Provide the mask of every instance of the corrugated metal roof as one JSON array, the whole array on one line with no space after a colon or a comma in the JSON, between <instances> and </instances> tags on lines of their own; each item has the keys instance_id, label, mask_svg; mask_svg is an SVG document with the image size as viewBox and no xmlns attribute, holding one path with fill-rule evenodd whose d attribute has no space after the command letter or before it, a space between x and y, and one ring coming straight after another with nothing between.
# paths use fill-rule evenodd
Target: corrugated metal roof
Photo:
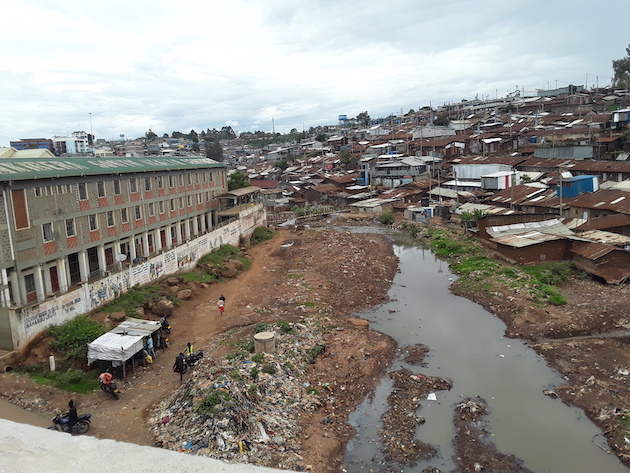
<instances>
[{"instance_id":1,"label":"corrugated metal roof","mask_svg":"<svg viewBox=\"0 0 630 473\"><path fill-rule=\"evenodd\" d=\"M572 250L574 253L579 255L590 260L595 260L617 249L613 246L602 243L588 242L577 242L573 245Z\"/></svg>"},{"instance_id":2,"label":"corrugated metal roof","mask_svg":"<svg viewBox=\"0 0 630 473\"><path fill-rule=\"evenodd\" d=\"M0 181L9 181L91 175L132 173L152 171L168 171L186 169L220 168L226 166L209 158L199 157L167 157L117 158L69 157L49 159L43 158L15 158L11 157L0 159Z\"/></svg>"},{"instance_id":3,"label":"corrugated metal roof","mask_svg":"<svg viewBox=\"0 0 630 473\"><path fill-rule=\"evenodd\" d=\"M626 245L630 245L630 237L615 233L598 230L591 230L584 232L580 233L579 236L584 239L619 246Z\"/></svg>"}]
</instances>

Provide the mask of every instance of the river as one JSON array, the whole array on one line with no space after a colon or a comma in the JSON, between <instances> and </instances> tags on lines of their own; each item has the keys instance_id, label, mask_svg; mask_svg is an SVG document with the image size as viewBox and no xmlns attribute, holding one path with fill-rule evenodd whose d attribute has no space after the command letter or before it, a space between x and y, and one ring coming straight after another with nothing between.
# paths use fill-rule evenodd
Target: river
<instances>
[{"instance_id":1,"label":"river","mask_svg":"<svg viewBox=\"0 0 630 473\"><path fill-rule=\"evenodd\" d=\"M408 365L401 359L395 360L392 371L404 367L416 373L448 378L453 381L453 390L436 392L437 401L422 400L418 415L425 417L426 423L418 428L417 438L438 448L440 457L409 467L400 466L397 471L418 473L428 467L438 467L442 472L454 471L452 440L454 433L452 421L455 405L466 397L483 397L488 403L487 429L491 434L491 440L500 452L514 455L522 460L525 467L536 473L628 473L628 469L613 455L607 453L594 443L593 438L602 446L606 446L600 430L580 410L544 395L542 391L563 383L561 376L554 370L523 341L504 337L505 324L477 304L452 294L448 287L456 278L449 270L446 263L436 258L431 251L397 241L395 251L400 260L399 269L389 293L391 301L358 315L370 320L372 328L394 337L400 347L422 344L429 348L426 368ZM345 461L349 473L378 469L383 457L378 434L392 384L389 377L385 375L371 400L366 400L349 418L359 433L348 445Z\"/></svg>"}]
</instances>

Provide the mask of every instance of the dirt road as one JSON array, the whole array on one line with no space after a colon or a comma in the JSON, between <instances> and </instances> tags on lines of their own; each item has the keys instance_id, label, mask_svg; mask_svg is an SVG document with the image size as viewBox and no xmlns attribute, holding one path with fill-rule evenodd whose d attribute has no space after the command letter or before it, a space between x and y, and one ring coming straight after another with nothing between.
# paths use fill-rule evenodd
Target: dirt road
<instances>
[{"instance_id":1,"label":"dirt road","mask_svg":"<svg viewBox=\"0 0 630 473\"><path fill-rule=\"evenodd\" d=\"M334 356L319 357L308 375L312 384L335 381L349 388L338 395L338 402L334 409L327 407L304 416L302 422L304 437L301 454L313 471L337 470L342 467L345 444L353 433L346 416L371 392L393 358L396 347L392 340L382 334L348 323L348 315L384 301L398 265L390 243L382 236L370 234L353 234L315 228L299 231L282 230L274 239L251 248L252 267L231 281L206 287L194 286L192 300L182 302L170 319L173 329L170 348L158 354L156 362L145 368L140 368L122 384L123 395L120 401L109 400L102 392L76 397L80 412L89 411L96 414L91 435L147 445L155 445L146 419L159 401L179 386L179 376L171 370L175 356L189 341L205 351L217 334L228 332L234 339L252 336L252 326L257 322L296 321L311 310L323 313L344 330L330 335L326 342ZM557 388L555 394L565 402L580 407L605 431L616 453L626 462L630 452L623 438L630 435L622 422L630 405L628 382L630 363L627 338L609 338L604 333L630 323L630 291L625 287L610 287L588 280L577 280L562 290L570 301L567 306L556 308L540 306L508 287L494 287L493 291L462 295L474 300L506 322L506 335L525 339L566 377L567 384ZM47 417L54 408L64 408L69 398L67 393L36 385L27 377L2 373L0 377L0 395ZM222 293L227 298L225 314L220 318L216 301ZM206 357L217 359L225 354L226 346L219 346L218 350L206 352ZM570 338L582 335L592 335L583 339Z\"/></svg>"}]
</instances>

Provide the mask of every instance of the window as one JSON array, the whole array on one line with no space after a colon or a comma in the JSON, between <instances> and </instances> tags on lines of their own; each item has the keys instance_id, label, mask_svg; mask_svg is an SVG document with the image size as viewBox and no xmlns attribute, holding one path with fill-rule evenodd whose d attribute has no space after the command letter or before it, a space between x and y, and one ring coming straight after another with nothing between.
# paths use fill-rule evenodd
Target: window
<instances>
[{"instance_id":1,"label":"window","mask_svg":"<svg viewBox=\"0 0 630 473\"><path fill-rule=\"evenodd\" d=\"M171 188L175 187L175 184L173 175L169 175L168 178L169 188Z\"/></svg>"},{"instance_id":2,"label":"window","mask_svg":"<svg viewBox=\"0 0 630 473\"><path fill-rule=\"evenodd\" d=\"M200 182L199 174L197 172L195 175L195 184L199 184Z\"/></svg>"},{"instance_id":3,"label":"window","mask_svg":"<svg viewBox=\"0 0 630 473\"><path fill-rule=\"evenodd\" d=\"M107 221L107 226L110 227L114 226L115 224L114 217L114 213L113 211L109 211L106 213Z\"/></svg>"},{"instance_id":4,"label":"window","mask_svg":"<svg viewBox=\"0 0 630 473\"><path fill-rule=\"evenodd\" d=\"M142 219L142 215L141 208L138 204L136 207L135 205L135 216L136 220L140 220Z\"/></svg>"},{"instance_id":5,"label":"window","mask_svg":"<svg viewBox=\"0 0 630 473\"><path fill-rule=\"evenodd\" d=\"M159 213L162 214L163 214L165 210L164 203L163 201L159 201L158 205L159 209Z\"/></svg>"},{"instance_id":6,"label":"window","mask_svg":"<svg viewBox=\"0 0 630 473\"><path fill-rule=\"evenodd\" d=\"M178 176L179 186L183 186L184 182L184 179L182 174L181 174Z\"/></svg>"},{"instance_id":7,"label":"window","mask_svg":"<svg viewBox=\"0 0 630 473\"><path fill-rule=\"evenodd\" d=\"M170 202L170 211L175 211L176 206L175 203L175 199L171 199Z\"/></svg>"},{"instance_id":8,"label":"window","mask_svg":"<svg viewBox=\"0 0 630 473\"><path fill-rule=\"evenodd\" d=\"M187 195L187 205L188 207L192 206L192 197L191 195Z\"/></svg>"},{"instance_id":9,"label":"window","mask_svg":"<svg viewBox=\"0 0 630 473\"><path fill-rule=\"evenodd\" d=\"M45 195L48 196L52 196L54 192L53 191L53 186L46 186L45 189Z\"/></svg>"},{"instance_id":10,"label":"window","mask_svg":"<svg viewBox=\"0 0 630 473\"><path fill-rule=\"evenodd\" d=\"M137 191L137 183L136 178L131 178L129 182L130 193L136 193Z\"/></svg>"},{"instance_id":11,"label":"window","mask_svg":"<svg viewBox=\"0 0 630 473\"><path fill-rule=\"evenodd\" d=\"M31 293L36 291L34 275L32 275L34 274L24 275L25 289L27 293Z\"/></svg>"},{"instance_id":12,"label":"window","mask_svg":"<svg viewBox=\"0 0 630 473\"><path fill-rule=\"evenodd\" d=\"M184 208L184 199L183 197L179 197L179 208L182 209Z\"/></svg>"},{"instance_id":13,"label":"window","mask_svg":"<svg viewBox=\"0 0 630 473\"><path fill-rule=\"evenodd\" d=\"M157 176L157 185L159 189L163 188L163 177L161 176Z\"/></svg>"},{"instance_id":14,"label":"window","mask_svg":"<svg viewBox=\"0 0 630 473\"><path fill-rule=\"evenodd\" d=\"M146 177L145 180L145 191L150 191L151 189L151 179L150 177Z\"/></svg>"},{"instance_id":15,"label":"window","mask_svg":"<svg viewBox=\"0 0 630 473\"><path fill-rule=\"evenodd\" d=\"M124 223L128 223L128 213L126 208L122 208L124 209L121 209L121 222Z\"/></svg>"},{"instance_id":16,"label":"window","mask_svg":"<svg viewBox=\"0 0 630 473\"><path fill-rule=\"evenodd\" d=\"M192 185L192 176L191 174L187 174L187 183L188 185Z\"/></svg>"},{"instance_id":17,"label":"window","mask_svg":"<svg viewBox=\"0 0 630 473\"><path fill-rule=\"evenodd\" d=\"M148 204L148 210L149 216L153 216L155 215L154 204L152 202Z\"/></svg>"},{"instance_id":18,"label":"window","mask_svg":"<svg viewBox=\"0 0 630 473\"><path fill-rule=\"evenodd\" d=\"M92 214L88 216L89 224L89 229L90 231L94 231L98 229L97 218L96 214Z\"/></svg>"},{"instance_id":19,"label":"window","mask_svg":"<svg viewBox=\"0 0 630 473\"><path fill-rule=\"evenodd\" d=\"M77 183L78 190L79 200L86 200L88 199L87 194L86 184L84 183L79 183L78 185Z\"/></svg>"},{"instance_id":20,"label":"window","mask_svg":"<svg viewBox=\"0 0 630 473\"><path fill-rule=\"evenodd\" d=\"M75 230L74 219L66 219L66 235L69 237L75 236L76 234Z\"/></svg>"},{"instance_id":21,"label":"window","mask_svg":"<svg viewBox=\"0 0 630 473\"><path fill-rule=\"evenodd\" d=\"M47 223L42 225L43 241L45 242L49 242L54 241L54 235L52 225L51 223Z\"/></svg>"},{"instance_id":22,"label":"window","mask_svg":"<svg viewBox=\"0 0 630 473\"><path fill-rule=\"evenodd\" d=\"M117 179L113 181L114 193L116 195L120 195L121 193L120 182L121 181Z\"/></svg>"},{"instance_id":23,"label":"window","mask_svg":"<svg viewBox=\"0 0 630 473\"><path fill-rule=\"evenodd\" d=\"M198 193L197 196L197 204L202 204L203 200L202 199L202 193Z\"/></svg>"},{"instance_id":24,"label":"window","mask_svg":"<svg viewBox=\"0 0 630 473\"><path fill-rule=\"evenodd\" d=\"M57 185L57 194L60 195L64 194L65 192L65 186L63 185Z\"/></svg>"},{"instance_id":25,"label":"window","mask_svg":"<svg viewBox=\"0 0 630 473\"><path fill-rule=\"evenodd\" d=\"M41 197L42 195L42 189L41 187L37 187L34 189L34 193L36 197Z\"/></svg>"},{"instance_id":26,"label":"window","mask_svg":"<svg viewBox=\"0 0 630 473\"><path fill-rule=\"evenodd\" d=\"M98 181L97 184L97 194L99 198L105 197L105 189L104 182L102 181Z\"/></svg>"}]
</instances>

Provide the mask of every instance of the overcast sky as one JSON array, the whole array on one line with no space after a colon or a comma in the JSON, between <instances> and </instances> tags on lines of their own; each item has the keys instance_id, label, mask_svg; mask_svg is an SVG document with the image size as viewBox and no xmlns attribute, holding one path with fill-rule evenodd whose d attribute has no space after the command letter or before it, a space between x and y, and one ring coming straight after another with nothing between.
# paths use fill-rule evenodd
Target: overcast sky
<instances>
[{"instance_id":1,"label":"overcast sky","mask_svg":"<svg viewBox=\"0 0 630 473\"><path fill-rule=\"evenodd\" d=\"M167 0L87 1L72 0L3 0L0 34L0 146L8 146L10 140L65 135L82 130L104 139L142 137L149 128L159 135L180 131L185 133L230 125L236 131L286 131L336 123L340 113L353 117L366 110L373 118L466 99L501 96L518 89L554 88L568 85L609 86L612 76L611 60L625 57L630 38L625 24L630 16L630 1L616 0L601 3L578 0L531 1L467 0L308 0Z\"/></svg>"}]
</instances>

